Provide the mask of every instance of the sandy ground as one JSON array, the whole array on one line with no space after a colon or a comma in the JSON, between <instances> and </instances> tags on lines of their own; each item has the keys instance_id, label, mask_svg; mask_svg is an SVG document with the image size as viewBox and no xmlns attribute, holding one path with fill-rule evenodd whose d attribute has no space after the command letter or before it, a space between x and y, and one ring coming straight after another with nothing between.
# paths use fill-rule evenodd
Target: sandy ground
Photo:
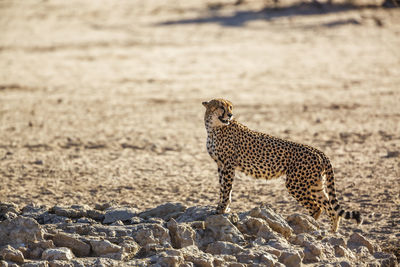
<instances>
[{"instance_id":1,"label":"sandy ground","mask_svg":"<svg viewBox=\"0 0 400 267\"><path fill-rule=\"evenodd\" d=\"M187 205L215 205L218 198L218 182L215 164L206 152L202 101L217 97L229 98L235 105L234 113L237 119L251 128L318 147L330 157L336 174L337 190L343 205L363 211L365 222L360 228L367 236L395 249L400 245L400 177L400 10L335 4L318 7L309 3L281 1L275 10L271 2L250 0L239 6L232 5L234 1L152 1L42 1L0 1L0 201L51 205L58 204L89 204L111 202L143 209L167 202L181 202ZM286 192L284 180L262 181L238 174L234 186L232 209L238 211L267 202L284 215L294 211L305 211ZM342 222L341 233L351 232L357 227L349 222Z\"/></svg>"}]
</instances>

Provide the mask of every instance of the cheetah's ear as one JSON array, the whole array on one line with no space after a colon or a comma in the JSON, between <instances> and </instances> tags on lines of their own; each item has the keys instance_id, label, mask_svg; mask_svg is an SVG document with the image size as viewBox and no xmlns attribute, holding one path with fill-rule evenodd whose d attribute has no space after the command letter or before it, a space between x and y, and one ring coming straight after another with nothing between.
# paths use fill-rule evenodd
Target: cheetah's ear
<instances>
[{"instance_id":1,"label":"cheetah's ear","mask_svg":"<svg viewBox=\"0 0 400 267\"><path fill-rule=\"evenodd\" d=\"M207 109L209 102L205 101L206 102L202 102L202 105L206 107Z\"/></svg>"}]
</instances>

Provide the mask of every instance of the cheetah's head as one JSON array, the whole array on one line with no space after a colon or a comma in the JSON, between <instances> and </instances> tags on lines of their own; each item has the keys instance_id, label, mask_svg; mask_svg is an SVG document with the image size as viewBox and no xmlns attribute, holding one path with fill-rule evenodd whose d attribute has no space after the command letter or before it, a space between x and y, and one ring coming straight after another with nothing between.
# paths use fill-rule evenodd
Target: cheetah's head
<instances>
[{"instance_id":1,"label":"cheetah's head","mask_svg":"<svg viewBox=\"0 0 400 267\"><path fill-rule=\"evenodd\" d=\"M214 99L207 102L203 102L202 104L206 107L205 118L206 125L210 127L215 127L229 125L231 120L232 120L232 111L233 107L231 102L223 99Z\"/></svg>"}]
</instances>

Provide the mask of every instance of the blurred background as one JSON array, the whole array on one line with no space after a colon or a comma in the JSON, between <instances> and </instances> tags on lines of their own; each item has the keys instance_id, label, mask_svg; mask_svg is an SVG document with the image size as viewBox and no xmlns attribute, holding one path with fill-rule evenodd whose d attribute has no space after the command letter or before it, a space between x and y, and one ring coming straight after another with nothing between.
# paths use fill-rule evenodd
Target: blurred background
<instances>
[{"instance_id":1,"label":"blurred background","mask_svg":"<svg viewBox=\"0 0 400 267\"><path fill-rule=\"evenodd\" d=\"M400 229L400 122L400 11L397 0L309 1L216 0L202 1L186 0L136 1L0 1L0 201L21 204L34 203L38 205L115 203L144 209L170 201L193 205L216 205L218 198L218 181L215 164L206 152L202 101L221 97L233 101L235 118L253 129L318 147L330 157L336 173L338 195L343 204L362 211L367 217L363 231L393 250L397 249ZM237 211L269 202L278 212L304 211L286 192L283 180L264 182L239 174L234 186L232 208Z\"/></svg>"}]
</instances>

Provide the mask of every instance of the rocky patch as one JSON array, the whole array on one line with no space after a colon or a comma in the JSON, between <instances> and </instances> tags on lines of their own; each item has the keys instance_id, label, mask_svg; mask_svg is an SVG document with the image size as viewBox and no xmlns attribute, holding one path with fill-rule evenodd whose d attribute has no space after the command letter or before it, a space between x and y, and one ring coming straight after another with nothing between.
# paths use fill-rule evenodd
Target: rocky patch
<instances>
[{"instance_id":1,"label":"rocky patch","mask_svg":"<svg viewBox=\"0 0 400 267\"><path fill-rule=\"evenodd\" d=\"M17 205L10 203L0 203L0 266L103 266L125 265L130 266L287 266L317 265L352 266L357 265L382 266L399 266L394 255L383 252L380 247L366 237L358 230L352 233L334 234L319 228L319 224L312 218L303 214L291 214L286 219L267 207L260 207L237 214L216 215L211 207L185 207L179 203L167 203L152 209L141 212L124 207L101 207L91 208L86 206L56 207L51 208L27 206L20 209Z\"/></svg>"}]
</instances>

